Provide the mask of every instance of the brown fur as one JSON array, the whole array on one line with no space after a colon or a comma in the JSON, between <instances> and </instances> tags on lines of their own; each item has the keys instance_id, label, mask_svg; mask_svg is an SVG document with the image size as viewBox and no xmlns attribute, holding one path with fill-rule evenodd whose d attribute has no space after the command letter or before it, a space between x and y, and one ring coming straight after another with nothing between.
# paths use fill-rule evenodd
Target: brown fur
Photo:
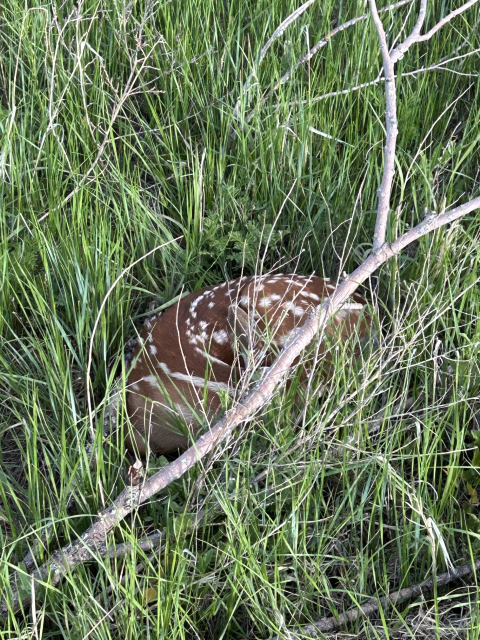
<instances>
[{"instance_id":1,"label":"brown fur","mask_svg":"<svg viewBox=\"0 0 480 640\"><path fill-rule=\"evenodd\" d=\"M167 309L156 319L146 322L134 355L134 367L128 379L127 409L134 428L126 441L127 447L132 451L136 448L142 456L146 453L146 440L154 453L166 453L186 449L189 439L179 431L179 426L187 424L193 434L199 429L201 417L212 418L221 406L219 390L227 393L234 388L238 377L245 368L249 359L264 353L262 365L269 365L274 356L272 349L265 348L267 344L273 344L277 349L281 348L291 332L303 325L310 310L334 292L335 286L325 279L314 276L281 275L277 276L247 277L205 288L189 295ZM357 328L360 339L366 340L370 334L370 317L359 310L346 308L339 311L326 330L330 337L340 336L345 340ZM361 296L355 293L352 299L357 305L366 303ZM235 342L239 346L243 357L238 359L235 354Z\"/></svg>"}]
</instances>

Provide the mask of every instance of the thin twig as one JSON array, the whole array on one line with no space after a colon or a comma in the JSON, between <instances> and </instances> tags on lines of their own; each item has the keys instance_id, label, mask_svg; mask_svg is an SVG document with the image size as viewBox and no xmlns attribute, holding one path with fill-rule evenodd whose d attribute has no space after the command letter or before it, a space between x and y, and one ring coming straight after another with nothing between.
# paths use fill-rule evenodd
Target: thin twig
<instances>
[{"instance_id":1,"label":"thin twig","mask_svg":"<svg viewBox=\"0 0 480 640\"><path fill-rule=\"evenodd\" d=\"M315 0L308 0L306 2L293 12L280 24L266 43L260 52L257 65L257 70L265 57L268 50L275 40L282 36L285 31L296 19L300 17L303 13ZM256 72L249 75L242 88L241 94L237 101L233 114L235 119L239 119L239 113L242 95L247 94L249 90L253 85L253 81L256 77Z\"/></svg>"},{"instance_id":2,"label":"thin twig","mask_svg":"<svg viewBox=\"0 0 480 640\"><path fill-rule=\"evenodd\" d=\"M353 622L360 618L370 616L391 605L399 604L407 600L430 592L436 587L448 584L455 580L461 579L469 576L480 570L480 557L471 564L466 564L427 580L422 583L401 589L390 594L379 598L372 598L359 607L354 607L339 615L334 617L325 618L317 622L303 626L298 629L302 637L316 638L320 632L324 633L332 631L349 622ZM286 634L281 634L270 638L270 640L292 639L293 630L289 630Z\"/></svg>"},{"instance_id":3,"label":"thin twig","mask_svg":"<svg viewBox=\"0 0 480 640\"><path fill-rule=\"evenodd\" d=\"M445 25L455 17L468 9L478 2L478 0L471 0L454 11L449 14L435 25L432 29L422 36L420 32L425 17L426 1L422 0L419 18L415 27L410 36L402 43L392 51L390 55L391 59L394 64L403 57L410 47L415 43L427 41Z\"/></svg>"},{"instance_id":4,"label":"thin twig","mask_svg":"<svg viewBox=\"0 0 480 640\"><path fill-rule=\"evenodd\" d=\"M293 71L312 59L314 55L330 41L333 36L353 25L368 18L368 13L350 20L334 29L310 49L308 53L301 57L294 67L287 71L274 86L274 87L261 98L256 108L249 112L245 118L247 123L254 117L257 108L267 102L274 92L291 78ZM421 11L426 0L422 0L422 4L420 14L412 34L400 45L390 52L391 59L394 64L403 57L412 44L430 39L440 28L475 4L479 0L472 0L450 14L423 36L418 35L417 27L423 25L424 15L420 25ZM376 84L386 79L382 78L355 86L351 89L328 93L311 100L299 101L291 101L289 105L312 103L332 96L341 95ZM378 14L395 9L406 4L410 4L413 0L403 0L377 10ZM403 76L410 75L432 69L438 68L434 65L429 68L403 74ZM235 114L238 120L238 109ZM273 105L277 107L281 105Z\"/></svg>"},{"instance_id":5,"label":"thin twig","mask_svg":"<svg viewBox=\"0 0 480 640\"><path fill-rule=\"evenodd\" d=\"M368 87L377 85L384 82L385 78L382 76L370 81L365 82L346 89L331 92L303 100L296 100L285 103L278 103L271 105L272 108L289 107L310 104L314 104L329 98L348 94L362 89ZM407 72L401 74L401 78L410 77L415 77L419 74L434 70L447 71L454 73L460 73L453 69L444 68L444 65L470 56L479 53L480 49L478 48L470 52L450 58L446 58L437 63L431 65L427 67L423 67ZM461 74L470 77L478 77L480 74ZM395 74L395 79L398 77Z\"/></svg>"},{"instance_id":6,"label":"thin twig","mask_svg":"<svg viewBox=\"0 0 480 640\"><path fill-rule=\"evenodd\" d=\"M394 50L390 52L390 57L393 64L402 58L411 45L418 40L425 19L427 6L427 0L421 0L421 5L417 21L410 35L406 38L404 42L397 46Z\"/></svg>"},{"instance_id":7,"label":"thin twig","mask_svg":"<svg viewBox=\"0 0 480 640\"><path fill-rule=\"evenodd\" d=\"M423 42L428 40L440 30L444 26L454 18L467 10L476 4L479 0L469 0L469 1L457 9L453 11L441 20L431 29L425 34L417 38L417 42Z\"/></svg>"},{"instance_id":8,"label":"thin twig","mask_svg":"<svg viewBox=\"0 0 480 640\"><path fill-rule=\"evenodd\" d=\"M313 46L310 51L299 59L294 68L287 71L274 86L270 93L266 95L262 101L267 100L271 93L287 82L290 78L294 70L298 69L302 65L310 61L317 52L328 44L335 35L337 35L348 28L358 23L366 20L369 16L369 14L362 14L336 27ZM378 13L383 13L397 8L406 4L410 4L413 0L402 0L398 2L387 6L378 10Z\"/></svg>"},{"instance_id":9,"label":"thin twig","mask_svg":"<svg viewBox=\"0 0 480 640\"><path fill-rule=\"evenodd\" d=\"M306 2L293 12L280 24L266 43L260 52L258 62L259 66L264 59L268 50L275 40L282 36L286 29L297 19L301 16L304 12L315 0L308 0Z\"/></svg>"}]
</instances>

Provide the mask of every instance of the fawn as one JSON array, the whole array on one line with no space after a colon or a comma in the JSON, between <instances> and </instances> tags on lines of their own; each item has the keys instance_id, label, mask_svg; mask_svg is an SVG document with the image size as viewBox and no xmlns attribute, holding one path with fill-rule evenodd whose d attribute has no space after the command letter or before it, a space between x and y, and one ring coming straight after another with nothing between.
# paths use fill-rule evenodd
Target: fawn
<instances>
[{"instance_id":1,"label":"fawn","mask_svg":"<svg viewBox=\"0 0 480 640\"><path fill-rule=\"evenodd\" d=\"M133 428L126 440L127 448L144 456L148 448L155 453L168 453L184 450L188 447L188 438L178 430L179 424L186 423L193 434L200 428L202 418L211 419L221 408L221 393L234 394L236 383L252 361L261 366L269 365L278 349L282 348L292 334L306 321L309 311L333 293L335 286L329 279L315 276L287 275L274 275L243 277L191 293L158 315L146 321L133 356L133 367L127 381L127 409ZM352 294L353 303L344 304L324 330L328 337L346 340L356 332L360 342L368 342L371 335L371 318L364 309L366 301L360 294ZM320 357L325 347L318 345Z\"/></svg>"}]
</instances>

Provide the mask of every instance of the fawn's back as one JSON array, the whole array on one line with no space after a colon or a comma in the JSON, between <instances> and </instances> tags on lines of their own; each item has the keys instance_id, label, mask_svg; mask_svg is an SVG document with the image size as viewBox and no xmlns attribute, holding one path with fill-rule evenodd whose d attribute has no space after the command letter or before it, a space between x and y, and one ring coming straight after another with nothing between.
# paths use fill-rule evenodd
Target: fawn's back
<instances>
[{"instance_id":1,"label":"fawn's back","mask_svg":"<svg viewBox=\"0 0 480 640\"><path fill-rule=\"evenodd\" d=\"M221 392L233 394L240 377L249 367L269 365L278 349L282 348L289 338L306 320L309 311L334 292L335 286L329 280L315 276L274 275L245 277L208 287L188 295L145 324L133 357L134 366L128 378L127 409L134 429L125 442L128 448L145 456L147 444L154 453L166 453L186 449L188 440L179 427L186 424L194 434L204 419L210 420L221 408ZM346 340L356 330L361 341L369 340L371 319L364 310L365 301L359 294L353 294L351 303L344 305L327 326L326 335Z\"/></svg>"}]
</instances>

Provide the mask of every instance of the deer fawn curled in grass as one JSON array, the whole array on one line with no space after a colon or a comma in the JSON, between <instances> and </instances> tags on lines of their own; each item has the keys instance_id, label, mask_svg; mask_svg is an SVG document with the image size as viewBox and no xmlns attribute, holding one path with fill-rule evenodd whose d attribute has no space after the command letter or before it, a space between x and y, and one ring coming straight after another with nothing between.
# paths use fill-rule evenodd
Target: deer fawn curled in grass
<instances>
[{"instance_id":1,"label":"deer fawn curled in grass","mask_svg":"<svg viewBox=\"0 0 480 640\"><path fill-rule=\"evenodd\" d=\"M126 443L129 450L145 456L147 448L156 453L169 453L187 449L188 437L179 432L179 422L187 425L193 434L200 428L202 419L210 420L221 408L221 393L233 393L237 382L254 360L258 366L268 366L273 360L276 351L284 346L291 334L301 327L311 309L334 292L336 286L324 277L295 275L266 275L240 278L191 293L156 317L146 321L133 356L133 366L127 382L127 409L133 428L127 436ZM325 330L327 337L344 341L355 335L357 342L368 342L371 336L371 319L366 310L366 300L358 294L354 294L351 302L344 305L336 314ZM325 349L323 342L316 352L321 356ZM301 376L306 377L305 367Z\"/></svg>"}]
</instances>

